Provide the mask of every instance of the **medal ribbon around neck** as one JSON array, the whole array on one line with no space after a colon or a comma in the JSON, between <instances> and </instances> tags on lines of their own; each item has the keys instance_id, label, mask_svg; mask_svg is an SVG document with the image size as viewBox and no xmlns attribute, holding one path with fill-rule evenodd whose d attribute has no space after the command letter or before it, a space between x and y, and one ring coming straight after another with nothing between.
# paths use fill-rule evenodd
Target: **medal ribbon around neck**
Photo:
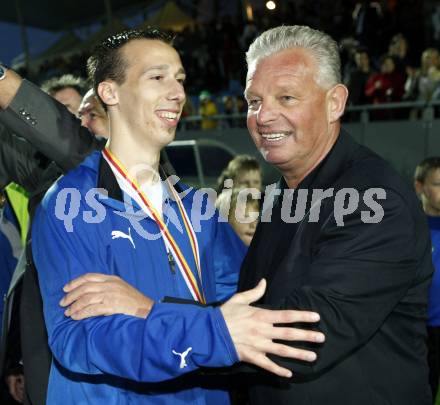
<instances>
[{"instance_id":1,"label":"medal ribbon around neck","mask_svg":"<svg viewBox=\"0 0 440 405\"><path fill-rule=\"evenodd\" d=\"M150 202L135 179L130 175L124 166L107 147L102 152L103 156L106 160L122 177L140 198L144 206L142 207L147 214L154 219L160 230L163 239L166 245L170 250L187 285L194 299L205 304L205 299L202 291L200 291L197 281L181 250L168 229L166 225L157 211ZM172 193L176 201L180 211L191 246L200 282L202 284L202 279L199 249L197 239L194 230L185 210L182 202L174 187L167 178L168 186Z\"/></svg>"}]
</instances>

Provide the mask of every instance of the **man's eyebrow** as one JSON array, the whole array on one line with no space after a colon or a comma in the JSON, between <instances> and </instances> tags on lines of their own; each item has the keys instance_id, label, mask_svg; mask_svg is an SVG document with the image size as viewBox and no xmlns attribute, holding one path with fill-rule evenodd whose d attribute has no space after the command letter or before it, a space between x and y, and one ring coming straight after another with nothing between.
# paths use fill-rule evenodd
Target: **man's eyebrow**
<instances>
[{"instance_id":1,"label":"man's eyebrow","mask_svg":"<svg viewBox=\"0 0 440 405\"><path fill-rule=\"evenodd\" d=\"M169 65L164 64L162 65L155 65L150 67L145 70L145 72L147 72L153 70L167 70L169 69Z\"/></svg>"},{"instance_id":2,"label":"man's eyebrow","mask_svg":"<svg viewBox=\"0 0 440 405\"><path fill-rule=\"evenodd\" d=\"M245 90L244 92L244 96L247 100L247 98L254 95L254 93L250 90Z\"/></svg>"},{"instance_id":3,"label":"man's eyebrow","mask_svg":"<svg viewBox=\"0 0 440 405\"><path fill-rule=\"evenodd\" d=\"M146 73L153 70L163 70L161 71L169 70L170 66L166 64L162 64L164 65L155 65L145 70L145 74ZM184 68L182 67L178 70L177 74L186 74Z\"/></svg>"}]
</instances>

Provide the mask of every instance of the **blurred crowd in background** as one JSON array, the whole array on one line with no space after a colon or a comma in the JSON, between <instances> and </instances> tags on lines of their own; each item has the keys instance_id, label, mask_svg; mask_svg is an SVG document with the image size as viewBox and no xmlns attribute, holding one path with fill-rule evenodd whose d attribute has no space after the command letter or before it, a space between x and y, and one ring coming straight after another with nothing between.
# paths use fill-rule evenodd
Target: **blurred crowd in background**
<instances>
[{"instance_id":1,"label":"blurred crowd in background","mask_svg":"<svg viewBox=\"0 0 440 405\"><path fill-rule=\"evenodd\" d=\"M213 115L243 113L248 109L242 95L246 69L244 53L254 38L265 29L282 24L304 24L327 32L340 41L343 65L343 80L350 89L349 105L377 104L407 101L440 101L440 4L435 1L407 0L359 1L325 0L313 1L294 0L280 2L276 9L269 12L265 7L253 8L251 18L244 22L244 15L237 13L225 14L224 10L215 9L212 14L220 16L210 20L197 18L197 6L189 11L188 18L176 27L176 47L180 52L187 74L186 90L189 96L183 117L198 115L206 118L197 126L205 129L243 125L242 121L226 120L218 121L205 119ZM39 84L52 77L68 73L82 77L86 77L85 66L92 45L113 31L119 31L128 25L116 19L80 46L69 46L57 56L52 54L44 60L44 54L31 63L29 71L22 67L20 73ZM403 118L416 118L420 113L417 109L406 111L378 111L372 116L376 119ZM67 43L74 41L71 32L64 39ZM225 2L215 1L216 8L224 7ZM357 114L348 115L348 120Z\"/></svg>"}]
</instances>

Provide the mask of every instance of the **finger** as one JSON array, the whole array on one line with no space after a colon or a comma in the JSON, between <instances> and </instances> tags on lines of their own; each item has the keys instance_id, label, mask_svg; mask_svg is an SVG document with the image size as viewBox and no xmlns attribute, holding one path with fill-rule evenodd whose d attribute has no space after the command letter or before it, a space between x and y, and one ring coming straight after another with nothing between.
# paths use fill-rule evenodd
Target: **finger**
<instances>
[{"instance_id":1,"label":"finger","mask_svg":"<svg viewBox=\"0 0 440 405\"><path fill-rule=\"evenodd\" d=\"M287 327L274 327L269 330L266 337L272 340L299 341L319 343L323 343L325 340L325 336L323 333L319 332Z\"/></svg>"},{"instance_id":2,"label":"finger","mask_svg":"<svg viewBox=\"0 0 440 405\"><path fill-rule=\"evenodd\" d=\"M92 317L109 315L110 314L107 308L102 304L92 304L71 315L70 317L74 320L80 320Z\"/></svg>"},{"instance_id":3,"label":"finger","mask_svg":"<svg viewBox=\"0 0 440 405\"><path fill-rule=\"evenodd\" d=\"M266 356L257 352L253 352L255 353L250 353L251 357L247 361L265 370L279 376L288 378L292 377L292 372L285 368L278 365Z\"/></svg>"},{"instance_id":4,"label":"finger","mask_svg":"<svg viewBox=\"0 0 440 405\"><path fill-rule=\"evenodd\" d=\"M311 362L316 361L317 357L316 353L306 350L296 348L286 345L278 343L271 342L270 344L265 344L261 349L263 352L273 354L282 357L286 358L290 358L304 361Z\"/></svg>"},{"instance_id":5,"label":"finger","mask_svg":"<svg viewBox=\"0 0 440 405\"><path fill-rule=\"evenodd\" d=\"M265 279L261 279L257 286L252 289L239 293L235 294L232 298L235 302L245 304L249 304L259 300L264 294L266 289L266 281Z\"/></svg>"},{"instance_id":6,"label":"finger","mask_svg":"<svg viewBox=\"0 0 440 405\"><path fill-rule=\"evenodd\" d=\"M59 303L62 307L68 306L79 299L82 296L86 294L102 292L103 288L103 283L99 282L88 282L79 286L72 290L62 298L62 299Z\"/></svg>"},{"instance_id":7,"label":"finger","mask_svg":"<svg viewBox=\"0 0 440 405\"><path fill-rule=\"evenodd\" d=\"M320 317L318 313L314 312L307 311L289 310L270 310L266 309L256 308L258 319L274 324L281 323L291 323L300 322L313 323L319 321Z\"/></svg>"},{"instance_id":8,"label":"finger","mask_svg":"<svg viewBox=\"0 0 440 405\"><path fill-rule=\"evenodd\" d=\"M85 283L90 282L105 282L110 280L114 278L114 276L98 273L87 273L85 274L72 280L63 287L64 292L68 292L80 286Z\"/></svg>"},{"instance_id":9,"label":"finger","mask_svg":"<svg viewBox=\"0 0 440 405\"><path fill-rule=\"evenodd\" d=\"M94 294L85 294L81 296L81 298L74 302L68 307L64 313L67 316L71 316L77 312L81 311L84 308L90 305L102 303L103 300L101 294L97 293L92 293Z\"/></svg>"}]
</instances>

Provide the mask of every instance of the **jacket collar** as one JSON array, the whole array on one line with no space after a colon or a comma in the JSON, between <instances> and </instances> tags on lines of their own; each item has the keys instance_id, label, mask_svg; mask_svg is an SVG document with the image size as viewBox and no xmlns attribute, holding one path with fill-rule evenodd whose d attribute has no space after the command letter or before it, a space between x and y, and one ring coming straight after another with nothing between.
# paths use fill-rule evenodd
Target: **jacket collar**
<instances>
[{"instance_id":1,"label":"jacket collar","mask_svg":"<svg viewBox=\"0 0 440 405\"><path fill-rule=\"evenodd\" d=\"M107 161L101 157L99 163L98 170L97 187L101 188L106 190L109 198L119 201L123 202L123 195L122 191L112 170Z\"/></svg>"},{"instance_id":2,"label":"jacket collar","mask_svg":"<svg viewBox=\"0 0 440 405\"><path fill-rule=\"evenodd\" d=\"M124 201L122 190L121 190L117 180L108 162L104 159L100 152L100 158L98 163L97 180L97 187L107 190L109 198L119 201ZM168 176L161 164L159 167L159 173L162 181L166 179ZM178 181L174 186L177 192L183 191L186 188Z\"/></svg>"},{"instance_id":3,"label":"jacket collar","mask_svg":"<svg viewBox=\"0 0 440 405\"><path fill-rule=\"evenodd\" d=\"M110 206L116 210L122 212L126 210L124 199L124 195L114 174L108 163L103 157L101 151L95 151L79 165L85 168L94 175L93 183L89 183L89 187L95 187L106 191L106 196L100 200L103 204ZM178 181L174 186L174 187L181 197L183 202L189 196L189 192L185 192L189 187ZM168 176L161 163L159 168L159 172L162 180L165 180ZM140 208L135 201L130 200L139 211ZM172 201L173 197L169 197Z\"/></svg>"}]
</instances>

